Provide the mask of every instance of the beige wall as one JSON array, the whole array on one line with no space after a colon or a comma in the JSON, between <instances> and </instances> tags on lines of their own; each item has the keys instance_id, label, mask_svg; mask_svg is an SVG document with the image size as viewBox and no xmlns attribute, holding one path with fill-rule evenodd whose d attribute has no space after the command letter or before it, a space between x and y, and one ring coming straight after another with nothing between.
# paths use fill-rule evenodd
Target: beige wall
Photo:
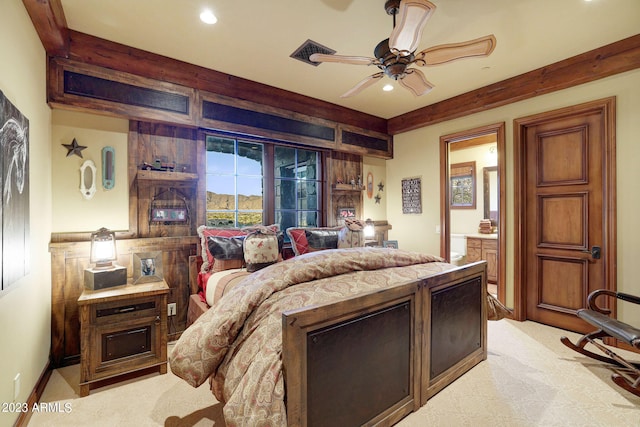
<instances>
[{"instance_id":1,"label":"beige wall","mask_svg":"<svg viewBox=\"0 0 640 427\"><path fill-rule=\"evenodd\" d=\"M19 372L21 380L20 392L16 401L25 402L47 364L50 345L50 315L51 294L49 242L51 230L51 114L46 102L46 55L21 0L3 0L0 17L0 90L29 120L29 183L30 205L30 273L20 280L6 292L0 294L0 402L14 402L13 379ZM0 411L0 426L11 426L19 414Z\"/></svg>"},{"instance_id":2,"label":"beige wall","mask_svg":"<svg viewBox=\"0 0 640 427\"><path fill-rule=\"evenodd\" d=\"M79 232L94 231L102 227L115 231L129 230L129 204L127 154L128 120L83 113L58 110L53 110L52 115L52 150L53 232ZM96 192L91 200L85 200L80 191L80 168L85 160L92 160L96 167ZM109 145L115 149L115 184L113 190L104 190L102 183L102 148ZM61 144L71 144L75 137L77 144L88 147L81 151L83 158L76 155L67 156L68 150Z\"/></svg>"},{"instance_id":3,"label":"beige wall","mask_svg":"<svg viewBox=\"0 0 640 427\"><path fill-rule=\"evenodd\" d=\"M617 96L617 228L617 267L618 291L640 294L640 282L636 279L640 273L640 263L636 260L640 245L640 232L636 231L638 213L640 209L640 166L640 145L638 137L640 131L640 70L635 70L587 84L427 127L394 136L394 159L387 162L387 184L388 188L387 218L394 226L390 237L398 240L403 248L439 254L440 235L434 229L440 223L439 144L440 136L495 123L506 122L506 139L507 255L507 303L513 305L513 232L513 194L513 119L612 96ZM419 215L402 215L400 185L402 177L423 176L422 187L423 214ZM619 318L630 323L640 324L640 311L619 304Z\"/></svg>"},{"instance_id":4,"label":"beige wall","mask_svg":"<svg viewBox=\"0 0 640 427\"><path fill-rule=\"evenodd\" d=\"M382 159L370 157L364 157L363 162L363 181L366 187L368 173L371 172L373 179L373 190L371 198L368 197L366 189L364 192L363 199L363 219L371 219L375 221L386 220L387 193L386 180L386 161ZM374 201L377 194L380 198L379 204ZM384 186L382 191L378 190L380 182Z\"/></svg>"}]
</instances>

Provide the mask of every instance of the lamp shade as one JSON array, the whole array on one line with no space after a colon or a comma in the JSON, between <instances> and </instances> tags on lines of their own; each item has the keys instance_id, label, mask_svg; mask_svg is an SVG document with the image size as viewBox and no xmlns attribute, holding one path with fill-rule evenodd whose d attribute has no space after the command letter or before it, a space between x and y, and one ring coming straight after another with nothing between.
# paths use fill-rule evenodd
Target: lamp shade
<instances>
[{"instance_id":1,"label":"lamp shade","mask_svg":"<svg viewBox=\"0 0 640 427\"><path fill-rule=\"evenodd\" d=\"M111 261L117 260L115 233L103 227L91 234L91 243L90 262L96 264L96 268L103 268L111 266Z\"/></svg>"},{"instance_id":2,"label":"lamp shade","mask_svg":"<svg viewBox=\"0 0 640 427\"><path fill-rule=\"evenodd\" d=\"M367 219L365 222L365 226L363 230L364 237L367 238L373 238L375 235L375 228L374 223L371 219Z\"/></svg>"}]
</instances>

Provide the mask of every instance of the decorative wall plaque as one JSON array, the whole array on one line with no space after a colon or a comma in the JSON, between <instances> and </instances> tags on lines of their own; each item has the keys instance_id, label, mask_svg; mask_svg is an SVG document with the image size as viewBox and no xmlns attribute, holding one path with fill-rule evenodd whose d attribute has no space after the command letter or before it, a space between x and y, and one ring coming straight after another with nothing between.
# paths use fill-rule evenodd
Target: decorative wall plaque
<instances>
[{"instance_id":1,"label":"decorative wall plaque","mask_svg":"<svg viewBox=\"0 0 640 427\"><path fill-rule=\"evenodd\" d=\"M408 178L402 179L402 204L403 214L418 214L422 213L421 200L421 177L415 177L413 178Z\"/></svg>"}]
</instances>

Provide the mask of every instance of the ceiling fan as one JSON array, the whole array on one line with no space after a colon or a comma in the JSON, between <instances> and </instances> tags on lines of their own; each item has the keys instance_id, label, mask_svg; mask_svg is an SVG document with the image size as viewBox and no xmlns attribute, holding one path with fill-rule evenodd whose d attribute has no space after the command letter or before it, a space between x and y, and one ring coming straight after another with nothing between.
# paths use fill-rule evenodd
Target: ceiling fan
<instances>
[{"instance_id":1,"label":"ceiling fan","mask_svg":"<svg viewBox=\"0 0 640 427\"><path fill-rule=\"evenodd\" d=\"M425 24L437 7L428 0L386 0L385 5L386 13L393 16L393 29L389 38L382 41L374 48L374 58L361 56L350 56L315 53L308 58L313 62L332 62L359 65L376 65L381 71L367 77L341 96L344 98L353 96L377 82L385 75L397 81L415 95L420 96L425 94L432 90L434 86L426 80L425 74L410 65L424 66L438 65L460 59L472 57L482 57L490 55L495 48L496 40L493 34L465 42L446 44L435 46L416 52ZM396 14L399 20L396 26Z\"/></svg>"}]
</instances>

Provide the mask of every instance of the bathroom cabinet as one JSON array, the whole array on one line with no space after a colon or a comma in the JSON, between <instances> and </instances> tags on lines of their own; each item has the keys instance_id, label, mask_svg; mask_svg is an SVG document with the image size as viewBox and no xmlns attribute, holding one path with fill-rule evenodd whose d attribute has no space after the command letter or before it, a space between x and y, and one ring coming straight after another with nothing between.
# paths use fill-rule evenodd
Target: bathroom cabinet
<instances>
[{"instance_id":1,"label":"bathroom cabinet","mask_svg":"<svg viewBox=\"0 0 640 427\"><path fill-rule=\"evenodd\" d=\"M467 262L474 262L484 260L487 262L487 282L493 284L497 284L498 268L498 259L497 236L496 234L490 234L485 236L481 235L475 235L471 236L467 235Z\"/></svg>"}]
</instances>

